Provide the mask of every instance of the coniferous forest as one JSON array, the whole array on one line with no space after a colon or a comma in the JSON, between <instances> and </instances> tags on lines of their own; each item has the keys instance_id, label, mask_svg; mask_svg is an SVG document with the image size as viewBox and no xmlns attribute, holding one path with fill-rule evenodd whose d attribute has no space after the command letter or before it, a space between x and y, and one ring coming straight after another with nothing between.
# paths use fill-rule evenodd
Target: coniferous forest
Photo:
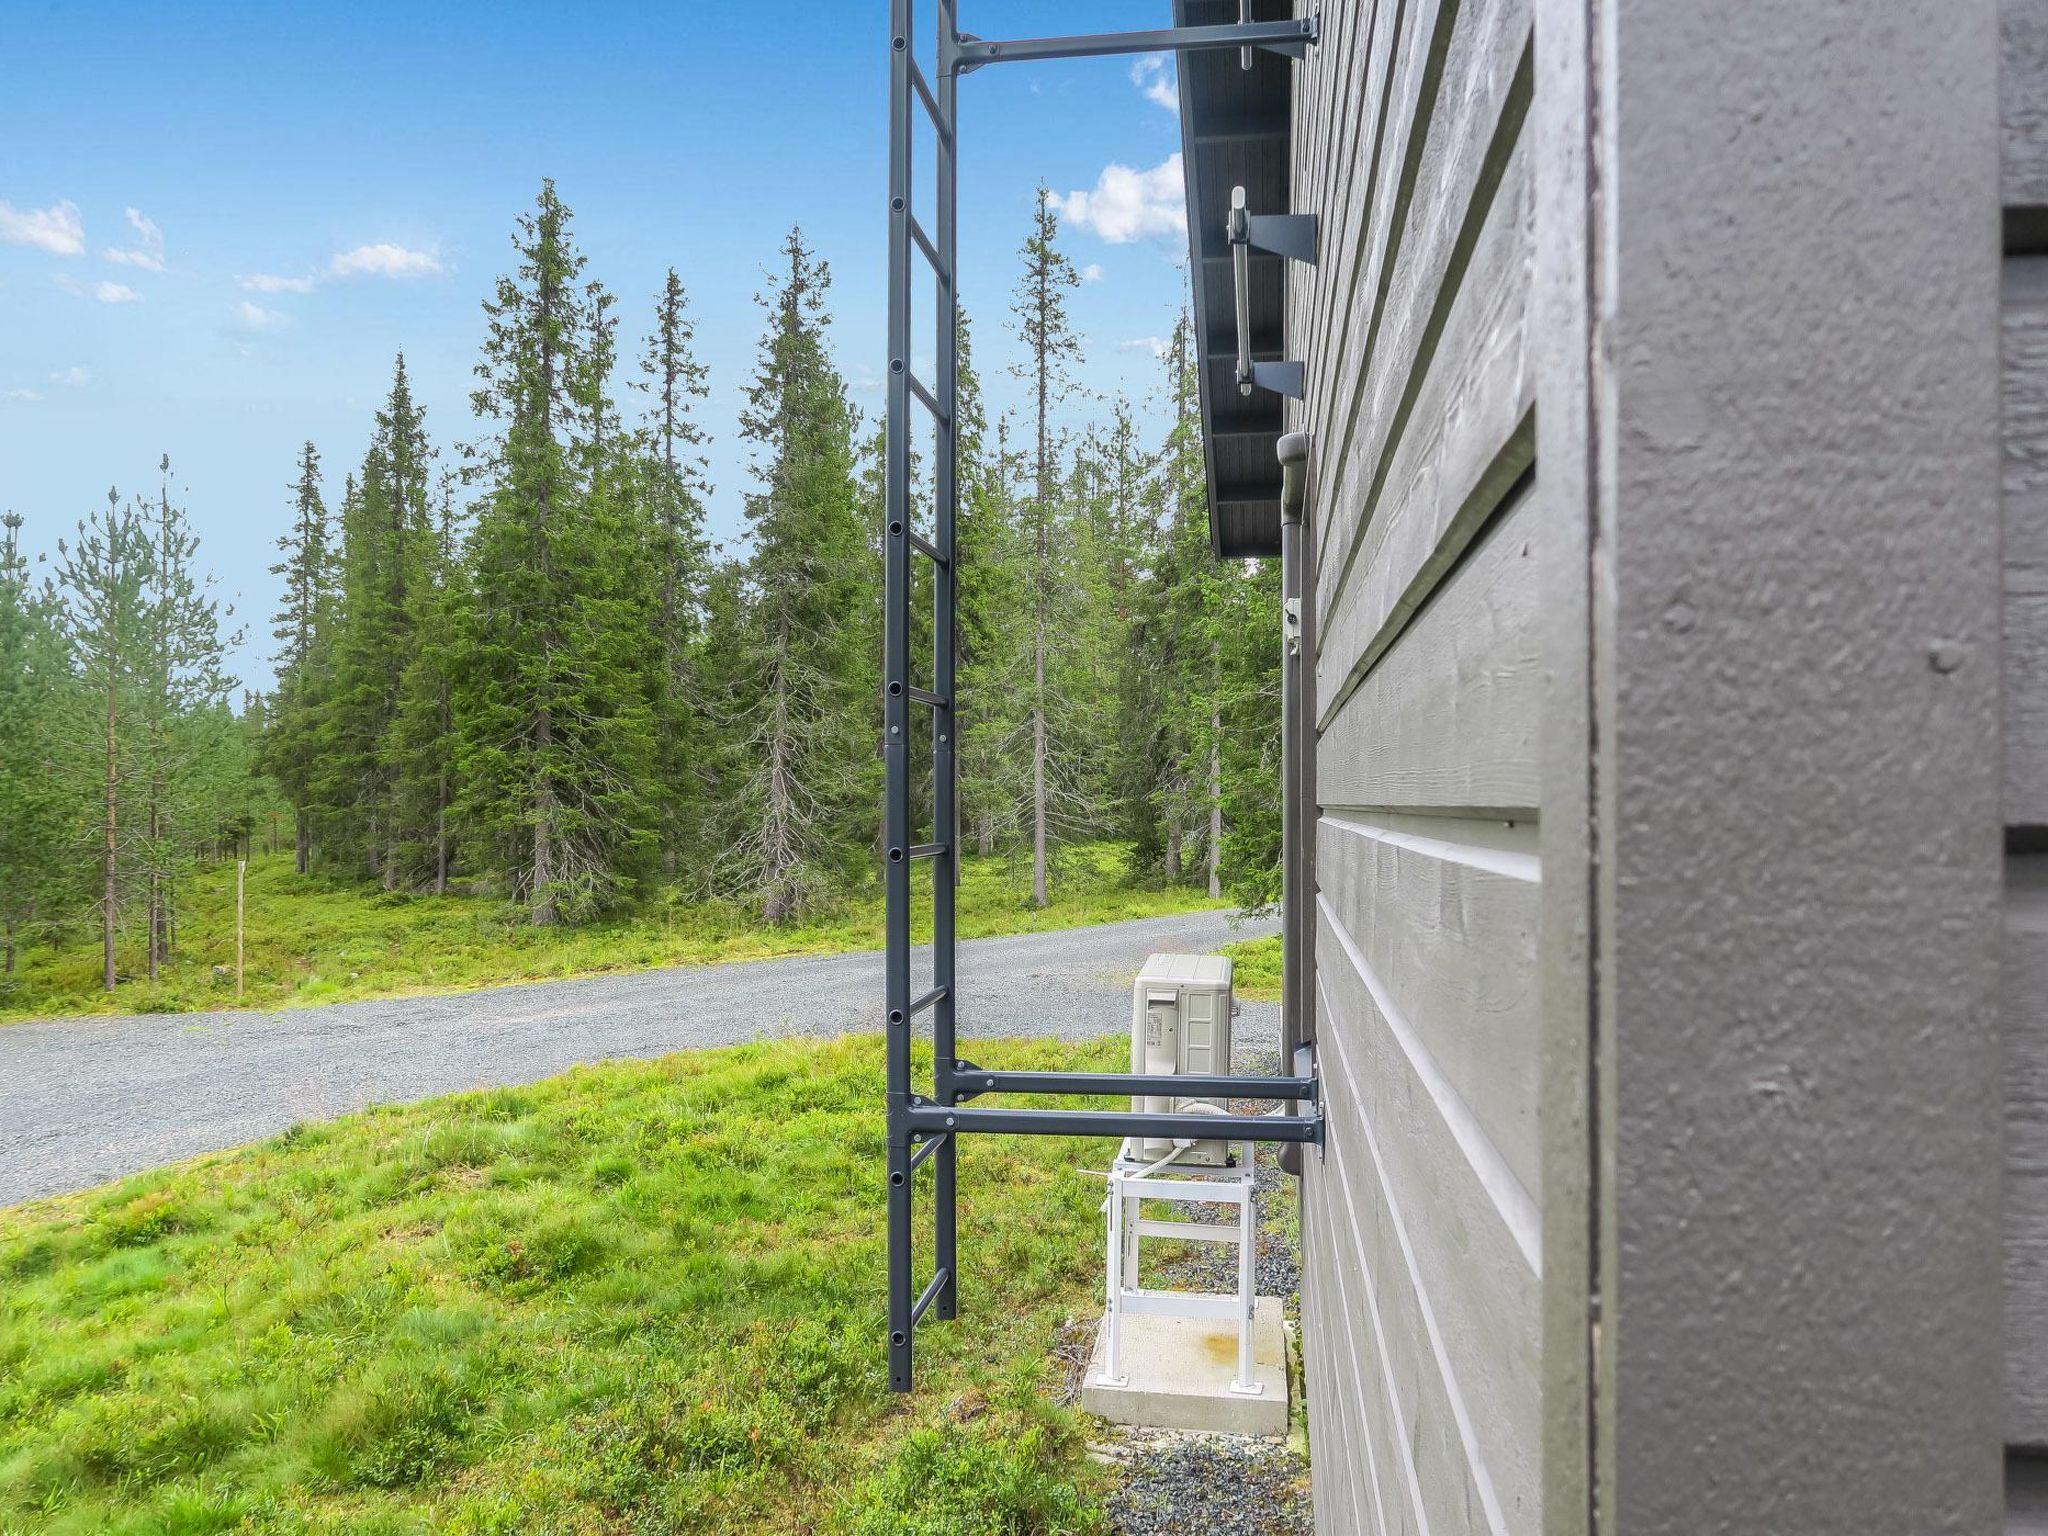
<instances>
[{"instance_id":1,"label":"coniferous forest","mask_svg":"<svg viewBox=\"0 0 2048 1536\"><path fill-rule=\"evenodd\" d=\"M552 183L516 225L511 266L486 302L468 419L429 421L399 356L367 444L310 443L281 465L273 688L257 693L228 674L240 619L215 595L168 457L151 486L109 493L34 567L20 552L22 518L8 513L0 563L0 926L7 975L28 945L96 945L104 984L155 972L178 947L182 895L201 870L280 837L307 879L396 893L497 895L532 926L582 923L664 893L736 904L771 926L801 920L874 883L880 804L880 421L863 418L832 358L830 269L793 229L769 267L740 430L751 453L743 538L722 550L706 534L705 434L695 411L709 390L682 275L629 302L593 277ZM1085 398L1071 376L1083 348L1066 311L1077 277L1043 191L1023 240L1005 326L1020 345L1012 411L991 408L965 327L960 338L960 835L969 851L1015 855L1040 906L1060 885L1063 851L1110 839L1127 850L1130 879L1191 884L1260 907L1278 893L1278 569L1210 557L1191 335L1183 318L1157 375L1167 432L1149 440L1130 401Z\"/></svg>"}]
</instances>

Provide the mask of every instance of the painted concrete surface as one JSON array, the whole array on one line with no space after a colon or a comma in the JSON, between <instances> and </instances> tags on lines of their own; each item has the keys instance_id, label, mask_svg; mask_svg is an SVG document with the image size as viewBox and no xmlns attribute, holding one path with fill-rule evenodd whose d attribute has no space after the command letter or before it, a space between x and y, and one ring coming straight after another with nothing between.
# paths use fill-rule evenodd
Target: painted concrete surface
<instances>
[{"instance_id":1,"label":"painted concrete surface","mask_svg":"<svg viewBox=\"0 0 2048 1536\"><path fill-rule=\"evenodd\" d=\"M1152 1428L1282 1438L1288 1431L1288 1377L1281 1301L1271 1296L1257 1299L1253 1325L1254 1373L1263 1391L1256 1396L1231 1391L1240 1346L1235 1322L1152 1316L1125 1317L1119 1358L1127 1384L1113 1387L1101 1381L1107 1349L1107 1315L1100 1321L1083 1386L1082 1405L1087 1411L1116 1423Z\"/></svg>"}]
</instances>

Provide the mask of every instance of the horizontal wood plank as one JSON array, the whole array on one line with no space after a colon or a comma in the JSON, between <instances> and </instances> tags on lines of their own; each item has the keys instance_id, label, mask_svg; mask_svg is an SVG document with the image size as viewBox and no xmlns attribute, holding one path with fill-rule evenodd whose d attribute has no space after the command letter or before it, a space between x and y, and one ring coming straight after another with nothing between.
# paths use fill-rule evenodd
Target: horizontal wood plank
<instances>
[{"instance_id":1,"label":"horizontal wood plank","mask_svg":"<svg viewBox=\"0 0 2048 1536\"><path fill-rule=\"evenodd\" d=\"M1408 5L1352 4L1350 29L1359 42L1344 54L1344 75L1330 90L1334 116L1324 129L1333 138L1326 182L1319 190L1320 258L1317 267L1294 274L1305 293L1300 309L1291 309L1288 332L1311 385L1298 409L1302 427L1319 434L1328 418L1330 390L1324 385L1345 345L1347 308L1353 301L1356 274L1368 258L1374 192L1391 110L1388 82L1395 78L1416 25L1416 7Z\"/></svg>"},{"instance_id":2,"label":"horizontal wood plank","mask_svg":"<svg viewBox=\"0 0 2048 1536\"><path fill-rule=\"evenodd\" d=\"M1502 517L1393 648L1337 708L1320 735L1317 756L1317 801L1321 806L1425 811L1498 812L1506 819L1525 817L1538 803L1538 741L1541 675L1537 623L1537 564L1531 544L1539 522L1526 496Z\"/></svg>"},{"instance_id":3,"label":"horizontal wood plank","mask_svg":"<svg viewBox=\"0 0 2048 1536\"><path fill-rule=\"evenodd\" d=\"M2003 673L2004 692L2005 814L2008 824L2048 825L2048 257L2021 257L2005 261L2002 359L2004 572Z\"/></svg>"},{"instance_id":4,"label":"horizontal wood plank","mask_svg":"<svg viewBox=\"0 0 2048 1536\"><path fill-rule=\"evenodd\" d=\"M1538 1022L1536 963L1539 899L1535 824L1470 823L1453 818L1385 816L1372 820L1332 813L1319 822L1315 871L1323 899L1338 913L1391 999L1525 1188L1534 1190L1540 1181L1537 1122Z\"/></svg>"},{"instance_id":5,"label":"horizontal wood plank","mask_svg":"<svg viewBox=\"0 0 2048 1536\"><path fill-rule=\"evenodd\" d=\"M2002 183L2004 204L2009 207L2048 207L2048 4L2041 0L2002 0L2001 110L2003 129Z\"/></svg>"},{"instance_id":6,"label":"horizontal wood plank","mask_svg":"<svg viewBox=\"0 0 2048 1536\"><path fill-rule=\"evenodd\" d=\"M1321 1177L1323 1166L1319 1162L1303 1176L1304 1243L1312 1230L1321 1239L1316 1281L1303 1283L1305 1385L1328 1442L1346 1447L1345 1453L1314 1462L1316 1508L1336 1530L1380 1530L1385 1524L1376 1514L1384 1499L1379 1478L1387 1447L1376 1444L1375 1426L1385 1417L1374 1410L1379 1397L1380 1365L1363 1316L1352 1312L1345 1294L1346 1267L1331 1255L1345 1253L1350 1242L1350 1220L1341 1205L1342 1191L1334 1180ZM1361 1511L1375 1511L1369 1524Z\"/></svg>"},{"instance_id":7,"label":"horizontal wood plank","mask_svg":"<svg viewBox=\"0 0 2048 1536\"><path fill-rule=\"evenodd\" d=\"M1361 533L1351 569L1321 623L1316 695L1328 708L1378 660L1534 461L1534 380L1528 344L1528 305L1534 234L1533 186L1527 152L1517 151L1446 325L1412 420L1389 467L1388 492Z\"/></svg>"},{"instance_id":8,"label":"horizontal wood plank","mask_svg":"<svg viewBox=\"0 0 2048 1536\"><path fill-rule=\"evenodd\" d=\"M1409 131L1393 202L1378 216L1393 226L1341 317L1346 336L1331 377L1322 382L1328 414L1320 429L1324 459L1333 468L1322 495L1330 510L1320 552L1319 612L1327 613L1356 559L1359 533L1377 514L1389 484L1389 463L1405 433L1429 421L1417 399L1438 358L1447 317L1472 273L1475 248L1521 141L1533 77L1529 0L1465 0L1430 42L1444 51L1441 76L1395 110L1427 112Z\"/></svg>"},{"instance_id":9,"label":"horizontal wood plank","mask_svg":"<svg viewBox=\"0 0 2048 1536\"><path fill-rule=\"evenodd\" d=\"M1401 1412L1400 1439L1415 1449L1413 1467L1430 1527L1480 1531L1527 1528L1538 1498L1539 1329L1538 1276L1515 1232L1442 1113L1442 1103L1361 974L1342 948L1341 932L1323 907L1319 941L1333 946L1317 977L1329 1014L1317 1045L1330 1105L1321 1172L1341 1175L1359 1249L1344 1278L1359 1288L1393 1370Z\"/></svg>"},{"instance_id":10,"label":"horizontal wood plank","mask_svg":"<svg viewBox=\"0 0 2048 1536\"><path fill-rule=\"evenodd\" d=\"M2007 1108L2006 1267L2007 1438L2010 1443L2048 1448L2048 854L2008 859L2003 978Z\"/></svg>"}]
</instances>

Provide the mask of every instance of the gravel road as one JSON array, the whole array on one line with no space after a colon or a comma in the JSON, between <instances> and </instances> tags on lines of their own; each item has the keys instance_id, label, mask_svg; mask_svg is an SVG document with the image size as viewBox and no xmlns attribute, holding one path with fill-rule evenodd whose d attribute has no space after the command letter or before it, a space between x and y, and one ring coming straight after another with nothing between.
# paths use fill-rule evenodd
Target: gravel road
<instances>
[{"instance_id":1,"label":"gravel road","mask_svg":"<svg viewBox=\"0 0 2048 1536\"><path fill-rule=\"evenodd\" d=\"M458 1090L533 1081L581 1064L775 1036L832 1035L876 1027L882 990L881 956L866 953L692 967L500 988L460 995L339 1004L271 1013L233 1012L34 1021L0 1028L0 1206L89 1186L120 1175L275 1134L294 1123ZM1030 1035L1085 1038L1127 1029L1130 979L1154 951L1212 952L1223 944L1276 931L1270 922L1237 925L1227 912L1207 912L961 943L961 1036ZM1277 1049L1277 1007L1246 1002L1237 1034L1245 1049ZM912 976L930 976L928 957L921 955Z\"/></svg>"}]
</instances>

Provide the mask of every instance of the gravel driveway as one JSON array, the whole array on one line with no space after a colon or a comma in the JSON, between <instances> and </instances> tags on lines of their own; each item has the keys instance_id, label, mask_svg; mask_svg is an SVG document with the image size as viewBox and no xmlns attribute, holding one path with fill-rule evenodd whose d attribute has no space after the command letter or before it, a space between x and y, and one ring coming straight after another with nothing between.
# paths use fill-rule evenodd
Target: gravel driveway
<instances>
[{"instance_id":1,"label":"gravel driveway","mask_svg":"<svg viewBox=\"0 0 2048 1536\"><path fill-rule=\"evenodd\" d=\"M272 1013L234 1012L48 1020L0 1027L0 1206L89 1186L127 1173L272 1135L294 1123L463 1089L528 1082L606 1058L641 1058L770 1036L831 1035L875 1028L881 1007L882 957L871 952L694 967L499 988L460 995L338 1004ZM1130 979L1155 950L1211 952L1223 944L1276 931L1271 921L1238 925L1227 912L1206 912L961 943L961 1036L1032 1035L1084 1038L1127 1029ZM1277 1049L1277 1007L1246 1002L1237 1036L1246 1048ZM912 976L930 976L926 954Z\"/></svg>"}]
</instances>

